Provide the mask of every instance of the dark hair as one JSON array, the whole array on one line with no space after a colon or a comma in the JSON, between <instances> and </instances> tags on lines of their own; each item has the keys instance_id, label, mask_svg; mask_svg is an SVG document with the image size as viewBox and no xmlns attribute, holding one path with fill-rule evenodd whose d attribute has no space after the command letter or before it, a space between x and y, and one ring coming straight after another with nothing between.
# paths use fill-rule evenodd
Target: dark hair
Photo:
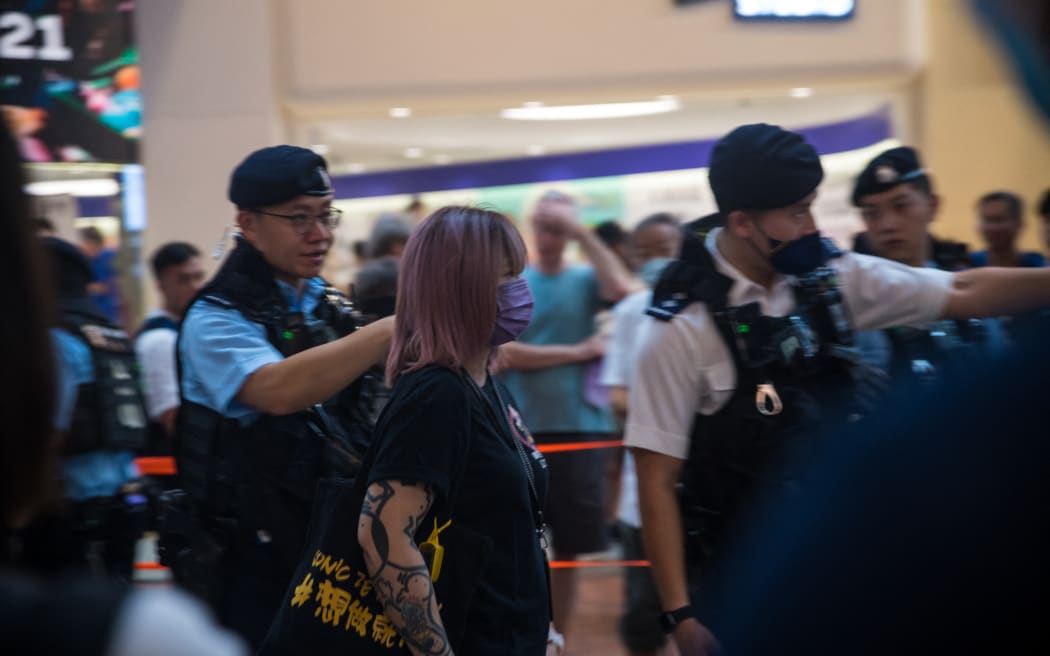
<instances>
[{"instance_id":1,"label":"dark hair","mask_svg":"<svg viewBox=\"0 0 1050 656\"><path fill-rule=\"evenodd\" d=\"M398 258L391 256L387 256L367 262L356 274L353 285L353 301L358 302L364 302L381 297L394 297L397 291L398 273Z\"/></svg>"},{"instance_id":2,"label":"dark hair","mask_svg":"<svg viewBox=\"0 0 1050 656\"><path fill-rule=\"evenodd\" d=\"M675 229L680 229L681 224L677 217L672 214L665 212L660 212L648 216L638 223L633 230L633 234L636 235L645 230L651 227L659 225L666 225Z\"/></svg>"},{"instance_id":3,"label":"dark hair","mask_svg":"<svg viewBox=\"0 0 1050 656\"><path fill-rule=\"evenodd\" d=\"M97 227L93 226L88 226L83 228L79 229L78 233L81 240L86 241L94 242L101 245L104 241L104 237Z\"/></svg>"},{"instance_id":4,"label":"dark hair","mask_svg":"<svg viewBox=\"0 0 1050 656\"><path fill-rule=\"evenodd\" d=\"M165 270L171 267L180 265L192 258L200 256L200 251L192 244L185 242L170 242L159 247L154 253L151 258L151 267L155 278L159 278Z\"/></svg>"},{"instance_id":5,"label":"dark hair","mask_svg":"<svg viewBox=\"0 0 1050 656\"><path fill-rule=\"evenodd\" d=\"M981 196L977 204L978 208L989 202L1000 201L1006 203L1008 210L1015 220L1021 222L1023 218L1023 201L1019 195L1008 191L994 191Z\"/></svg>"},{"instance_id":6,"label":"dark hair","mask_svg":"<svg viewBox=\"0 0 1050 656\"><path fill-rule=\"evenodd\" d=\"M611 248L626 243L629 239L629 235L620 224L615 220L607 220L595 226L593 230L606 246Z\"/></svg>"},{"instance_id":7,"label":"dark hair","mask_svg":"<svg viewBox=\"0 0 1050 656\"><path fill-rule=\"evenodd\" d=\"M44 498L51 483L51 457L54 451L52 420L55 391L55 368L49 329L53 321L52 293L46 277L46 268L30 217L28 203L23 191L24 174L16 146L8 130L0 129L0 235L0 279L4 280L1 305L6 308L17 308L18 320L0 321L0 356L5 372L0 388L0 484L0 522L9 523L37 508Z\"/></svg>"},{"instance_id":8,"label":"dark hair","mask_svg":"<svg viewBox=\"0 0 1050 656\"><path fill-rule=\"evenodd\" d=\"M54 223L48 219L43 217L35 217L32 221L34 230L38 232L55 232L56 229Z\"/></svg>"},{"instance_id":9,"label":"dark hair","mask_svg":"<svg viewBox=\"0 0 1050 656\"><path fill-rule=\"evenodd\" d=\"M411 233L410 222L404 215L396 213L384 213L378 217L368 241L367 254L371 259L395 254L393 246L398 244L402 246L406 244Z\"/></svg>"},{"instance_id":10,"label":"dark hair","mask_svg":"<svg viewBox=\"0 0 1050 656\"><path fill-rule=\"evenodd\" d=\"M1047 189L1042 196L1038 206L1038 214L1046 220L1050 220L1050 189Z\"/></svg>"}]
</instances>

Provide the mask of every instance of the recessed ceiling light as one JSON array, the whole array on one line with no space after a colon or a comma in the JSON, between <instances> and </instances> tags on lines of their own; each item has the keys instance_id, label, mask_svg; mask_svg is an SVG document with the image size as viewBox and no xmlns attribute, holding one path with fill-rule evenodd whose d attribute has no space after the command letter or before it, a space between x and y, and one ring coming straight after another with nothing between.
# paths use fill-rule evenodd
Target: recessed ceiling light
<instances>
[{"instance_id":1,"label":"recessed ceiling light","mask_svg":"<svg viewBox=\"0 0 1050 656\"><path fill-rule=\"evenodd\" d=\"M814 91L811 87L797 87L790 90L790 96L794 98L808 98L814 95Z\"/></svg>"},{"instance_id":2,"label":"recessed ceiling light","mask_svg":"<svg viewBox=\"0 0 1050 656\"><path fill-rule=\"evenodd\" d=\"M501 117L513 120L586 120L629 117L671 112L680 109L682 103L675 97L665 97L652 101L575 105L508 108L500 111Z\"/></svg>"},{"instance_id":3,"label":"recessed ceiling light","mask_svg":"<svg viewBox=\"0 0 1050 656\"><path fill-rule=\"evenodd\" d=\"M412 159L418 159L424 156L424 152L422 148L414 147L410 147L403 150L404 157Z\"/></svg>"},{"instance_id":4,"label":"recessed ceiling light","mask_svg":"<svg viewBox=\"0 0 1050 656\"><path fill-rule=\"evenodd\" d=\"M355 162L347 165L347 171L352 174L363 173L366 169L366 167L360 163Z\"/></svg>"},{"instance_id":5,"label":"recessed ceiling light","mask_svg":"<svg viewBox=\"0 0 1050 656\"><path fill-rule=\"evenodd\" d=\"M434 162L437 164L447 164L451 162L451 157L446 154L439 154L434 156Z\"/></svg>"},{"instance_id":6,"label":"recessed ceiling light","mask_svg":"<svg viewBox=\"0 0 1050 656\"><path fill-rule=\"evenodd\" d=\"M309 149L319 155L323 156L329 153L330 149L328 145L322 144L309 145Z\"/></svg>"},{"instance_id":7,"label":"recessed ceiling light","mask_svg":"<svg viewBox=\"0 0 1050 656\"><path fill-rule=\"evenodd\" d=\"M546 149L543 145L537 144L529 145L526 150L527 154L533 156L543 155L546 151Z\"/></svg>"},{"instance_id":8,"label":"recessed ceiling light","mask_svg":"<svg viewBox=\"0 0 1050 656\"><path fill-rule=\"evenodd\" d=\"M389 110L389 116L393 118L406 118L411 116L412 112L411 108L405 107L394 107Z\"/></svg>"},{"instance_id":9,"label":"recessed ceiling light","mask_svg":"<svg viewBox=\"0 0 1050 656\"><path fill-rule=\"evenodd\" d=\"M104 197L117 195L120 190L116 180L109 178L94 179L57 180L32 182L25 185L24 189L27 194L40 196L67 194L79 197Z\"/></svg>"}]
</instances>

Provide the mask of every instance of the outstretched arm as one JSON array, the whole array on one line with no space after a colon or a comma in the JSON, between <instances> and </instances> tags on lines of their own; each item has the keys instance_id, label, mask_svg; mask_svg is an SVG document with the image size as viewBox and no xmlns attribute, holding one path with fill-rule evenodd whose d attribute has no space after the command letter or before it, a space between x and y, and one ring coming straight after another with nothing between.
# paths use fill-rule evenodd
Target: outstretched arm
<instances>
[{"instance_id":1,"label":"outstretched arm","mask_svg":"<svg viewBox=\"0 0 1050 656\"><path fill-rule=\"evenodd\" d=\"M388 617L414 656L443 656L453 654L440 617L429 570L415 541L415 533L434 502L434 493L429 485L392 481L380 481L371 484L366 493L359 520L358 537L373 584Z\"/></svg>"},{"instance_id":2,"label":"outstretched arm","mask_svg":"<svg viewBox=\"0 0 1050 656\"><path fill-rule=\"evenodd\" d=\"M1009 268L987 267L956 272L952 278L952 288L943 314L945 318L954 319L1008 315L1050 306L1050 268Z\"/></svg>"}]
</instances>

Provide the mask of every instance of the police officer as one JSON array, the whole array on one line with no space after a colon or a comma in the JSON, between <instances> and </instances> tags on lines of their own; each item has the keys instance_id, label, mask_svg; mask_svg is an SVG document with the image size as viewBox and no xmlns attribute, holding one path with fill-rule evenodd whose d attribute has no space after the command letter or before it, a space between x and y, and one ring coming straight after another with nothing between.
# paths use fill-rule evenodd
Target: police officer
<instances>
[{"instance_id":1,"label":"police officer","mask_svg":"<svg viewBox=\"0 0 1050 656\"><path fill-rule=\"evenodd\" d=\"M680 260L667 267L655 289L650 321L642 329L636 384L630 392L626 441L636 456L645 546L664 611L661 624L673 635L683 656L712 653L718 628L705 626L701 572L715 564L720 548L752 496L764 485L782 484L776 466L814 424L857 419L868 408L850 350L852 328L868 329L1001 313L1050 303L1050 272L982 269L955 273L912 267L870 256L837 253L819 236L811 210L823 172L817 152L801 136L764 123L739 127L720 140L713 151L709 179L721 215L689 225ZM677 488L682 483L681 509Z\"/></svg>"},{"instance_id":2,"label":"police officer","mask_svg":"<svg viewBox=\"0 0 1050 656\"><path fill-rule=\"evenodd\" d=\"M26 551L39 550L33 557L54 559L42 567L85 566L96 572L130 581L135 540L148 523L148 503L138 486L134 455L145 446L147 422L138 379L138 369L133 344L126 333L108 319L88 296L88 286L94 277L89 262L73 244L50 236L41 240L52 264L52 276L58 299L61 323L52 330L61 385L55 428L62 433L62 477L66 502L59 515L42 520L49 528L31 538Z\"/></svg>"},{"instance_id":3,"label":"police officer","mask_svg":"<svg viewBox=\"0 0 1050 656\"><path fill-rule=\"evenodd\" d=\"M867 241L873 254L911 266L938 268L949 272L969 268L966 244L933 238L928 228L936 217L940 200L934 191L930 177L913 147L898 147L884 151L871 160L856 179L851 199L854 206L859 207L865 224ZM994 319L940 320L921 327L898 326L882 331L865 331L857 335L858 346L865 360L898 379L903 376L916 379L925 384L933 384L944 378L943 368L955 365L961 366L980 350L1001 351L1008 344L1000 322Z\"/></svg>"},{"instance_id":4,"label":"police officer","mask_svg":"<svg viewBox=\"0 0 1050 656\"><path fill-rule=\"evenodd\" d=\"M198 541L176 557L176 575L215 602L220 620L257 646L263 638L288 583L305 536L316 481L323 475L353 475L368 434L353 417L356 389L352 384L369 367L383 361L390 342L392 317L358 329L346 298L319 277L341 211L332 207L333 191L324 159L310 150L278 145L253 152L232 172L228 196L236 207L237 245L216 275L190 305L179 338L182 401L177 422L177 457L180 481L207 532L208 541Z\"/></svg>"}]
</instances>

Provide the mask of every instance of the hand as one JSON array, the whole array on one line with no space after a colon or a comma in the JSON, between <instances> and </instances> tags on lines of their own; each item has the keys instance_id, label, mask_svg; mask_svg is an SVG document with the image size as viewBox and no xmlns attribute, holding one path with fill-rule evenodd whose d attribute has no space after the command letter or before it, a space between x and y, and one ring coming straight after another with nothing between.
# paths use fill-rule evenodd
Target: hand
<instances>
[{"instance_id":1,"label":"hand","mask_svg":"<svg viewBox=\"0 0 1050 656\"><path fill-rule=\"evenodd\" d=\"M712 632L695 618L688 618L679 623L676 627L672 635L681 656L715 656L721 653L720 645Z\"/></svg>"},{"instance_id":2,"label":"hand","mask_svg":"<svg viewBox=\"0 0 1050 656\"><path fill-rule=\"evenodd\" d=\"M580 362L587 362L602 357L605 351L605 339L602 335L596 334L576 344L578 352L578 358Z\"/></svg>"},{"instance_id":3,"label":"hand","mask_svg":"<svg viewBox=\"0 0 1050 656\"><path fill-rule=\"evenodd\" d=\"M559 646L552 642L548 642L546 649L545 656L561 656L563 649Z\"/></svg>"}]
</instances>

